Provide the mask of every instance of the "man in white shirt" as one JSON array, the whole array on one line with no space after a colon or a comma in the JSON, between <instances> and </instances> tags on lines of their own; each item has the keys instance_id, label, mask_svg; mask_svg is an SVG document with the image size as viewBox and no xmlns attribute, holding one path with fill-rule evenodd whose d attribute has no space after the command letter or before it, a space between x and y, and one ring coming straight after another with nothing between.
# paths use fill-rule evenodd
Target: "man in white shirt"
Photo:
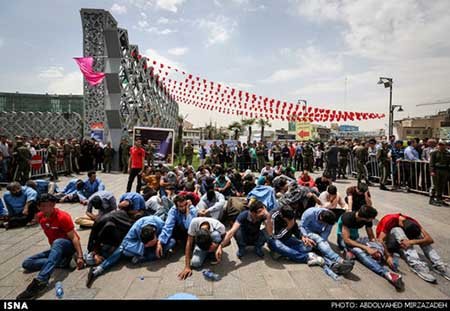
<instances>
[{"instance_id":1,"label":"man in white shirt","mask_svg":"<svg viewBox=\"0 0 450 311\"><path fill-rule=\"evenodd\" d=\"M337 212L340 216L342 212L347 211L348 211L348 206L345 202L344 200L338 192L336 186L332 185L328 186L327 191L322 192L319 197L319 199L321 203L321 207L325 208L330 209ZM340 210L342 211L337 211Z\"/></svg>"}]
</instances>

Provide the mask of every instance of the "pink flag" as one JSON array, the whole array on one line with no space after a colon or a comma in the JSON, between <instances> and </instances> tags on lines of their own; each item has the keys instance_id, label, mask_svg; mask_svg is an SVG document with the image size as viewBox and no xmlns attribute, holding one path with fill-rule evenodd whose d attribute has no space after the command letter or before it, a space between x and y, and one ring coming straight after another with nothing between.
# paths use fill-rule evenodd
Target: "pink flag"
<instances>
[{"instance_id":1,"label":"pink flag","mask_svg":"<svg viewBox=\"0 0 450 311\"><path fill-rule=\"evenodd\" d=\"M92 67L93 65L93 57L82 57L78 58L74 58L78 65L85 78L90 85L94 86L102 82L105 76L105 73L99 72L95 72Z\"/></svg>"}]
</instances>

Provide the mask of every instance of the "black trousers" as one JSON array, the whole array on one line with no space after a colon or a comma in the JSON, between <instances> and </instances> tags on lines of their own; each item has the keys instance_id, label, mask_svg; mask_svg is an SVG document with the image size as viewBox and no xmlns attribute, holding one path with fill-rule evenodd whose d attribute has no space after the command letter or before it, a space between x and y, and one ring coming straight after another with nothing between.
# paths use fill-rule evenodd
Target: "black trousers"
<instances>
[{"instance_id":1,"label":"black trousers","mask_svg":"<svg viewBox=\"0 0 450 311\"><path fill-rule=\"evenodd\" d=\"M26 226L29 222L33 220L35 215L38 211L37 204L34 200L29 206L28 209L28 215L19 214L11 216L8 221L8 227L9 229L14 228Z\"/></svg>"},{"instance_id":2,"label":"black trousers","mask_svg":"<svg viewBox=\"0 0 450 311\"><path fill-rule=\"evenodd\" d=\"M140 173L142 169L140 168L132 168L129 173L129 177L127 187L127 192L130 192L135 178L137 177L137 183L136 192L139 193L140 193L142 185L142 182Z\"/></svg>"}]
</instances>

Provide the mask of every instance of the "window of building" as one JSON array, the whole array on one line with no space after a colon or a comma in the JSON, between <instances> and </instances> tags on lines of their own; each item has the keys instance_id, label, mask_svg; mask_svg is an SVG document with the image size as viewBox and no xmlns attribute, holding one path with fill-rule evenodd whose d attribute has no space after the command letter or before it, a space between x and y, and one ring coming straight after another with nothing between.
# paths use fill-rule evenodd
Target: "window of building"
<instances>
[{"instance_id":1,"label":"window of building","mask_svg":"<svg viewBox=\"0 0 450 311\"><path fill-rule=\"evenodd\" d=\"M412 134L412 131L410 130L406 130L406 134L408 135Z\"/></svg>"}]
</instances>

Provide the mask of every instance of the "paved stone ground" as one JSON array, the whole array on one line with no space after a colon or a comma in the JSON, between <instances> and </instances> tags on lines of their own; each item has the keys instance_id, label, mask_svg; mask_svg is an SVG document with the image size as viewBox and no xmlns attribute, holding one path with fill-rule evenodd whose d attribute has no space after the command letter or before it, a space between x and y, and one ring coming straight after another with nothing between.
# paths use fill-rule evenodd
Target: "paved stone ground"
<instances>
[{"instance_id":1,"label":"paved stone ground","mask_svg":"<svg viewBox=\"0 0 450 311\"><path fill-rule=\"evenodd\" d=\"M90 290L85 287L88 269L71 272L67 270L57 269L51 279L49 290L40 298L45 299L55 299L54 285L56 281L63 281L66 299L161 299L179 292L191 293L201 298L214 299L370 299L450 299L450 283L438 275L438 284L427 284L410 271L403 260L400 264L400 269L403 274L406 287L405 292L399 293L387 281L371 272L358 262L351 275L341 281L334 281L325 274L321 268L298 264L284 260L274 261L267 251L264 260L259 259L250 251L241 261L235 256L237 246L233 240L233 244L225 249L223 262L217 266L211 266L212 270L221 275L223 280L216 282L207 282L200 272L194 271L193 276L184 281L177 280L177 275L184 266L184 254L180 249L170 259L134 266L125 261L106 274L97 279ZM49 248L47 240L39 227L30 227L6 231L0 228L0 298L4 299L13 298L25 288L36 273L27 274L22 271L21 264L26 257ZM372 186L371 191L375 206L381 215L394 212L403 212L419 220L433 237L435 241L435 247L446 262L450 261L450 209L427 205L428 198L419 194L384 192ZM127 175L119 174L97 174L118 198L125 190ZM86 208L76 204L65 204L60 206L75 218L84 214ZM344 193L347 186L355 184L355 180L336 181L340 193ZM88 240L89 230L79 231L84 249ZM59 185L64 186L69 178L61 178ZM335 228L331 236L331 242L335 243Z\"/></svg>"}]
</instances>

